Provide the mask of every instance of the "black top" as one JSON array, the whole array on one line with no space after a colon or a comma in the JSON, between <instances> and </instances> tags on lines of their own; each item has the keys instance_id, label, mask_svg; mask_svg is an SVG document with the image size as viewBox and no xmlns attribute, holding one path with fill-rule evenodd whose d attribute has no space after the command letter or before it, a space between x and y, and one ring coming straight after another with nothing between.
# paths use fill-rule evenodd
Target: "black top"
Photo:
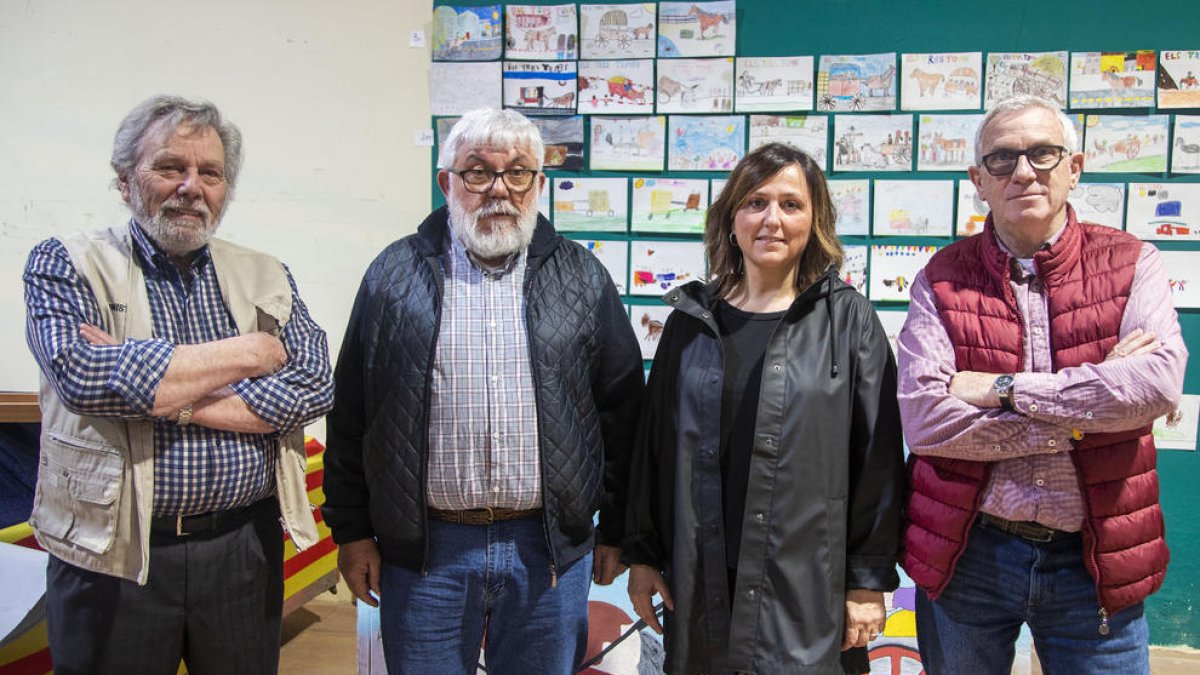
<instances>
[{"instance_id":1,"label":"black top","mask_svg":"<svg viewBox=\"0 0 1200 675\"><path fill-rule=\"evenodd\" d=\"M721 412L721 464L725 543L727 565L731 570L736 569L738 560L759 397L764 356L770 337L786 312L755 313L743 311L722 300L717 303L715 315L724 352L724 371ZM730 594L734 592L731 573Z\"/></svg>"}]
</instances>

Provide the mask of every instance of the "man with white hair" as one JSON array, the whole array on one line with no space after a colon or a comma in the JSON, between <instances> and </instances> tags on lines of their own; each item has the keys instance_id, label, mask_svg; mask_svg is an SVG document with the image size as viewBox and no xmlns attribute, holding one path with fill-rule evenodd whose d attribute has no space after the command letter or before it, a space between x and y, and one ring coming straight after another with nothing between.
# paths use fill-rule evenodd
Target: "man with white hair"
<instances>
[{"instance_id":1,"label":"man with white hair","mask_svg":"<svg viewBox=\"0 0 1200 675\"><path fill-rule=\"evenodd\" d=\"M899 399L905 435L912 454L903 565L917 586L917 630L923 665L928 673L1010 673L1020 625L1028 624L1045 673L1149 673L1148 636L1142 601L1162 585L1168 560L1151 428L1153 420L1174 410L1180 399L1187 356L1162 262L1154 247L1116 229L1078 221L1067 199L1084 166L1074 125L1051 101L1020 96L1000 103L987 114L977 132L971 180L991 209L982 233L940 250L914 281L908 318L898 340Z\"/></svg>"},{"instance_id":2,"label":"man with white hair","mask_svg":"<svg viewBox=\"0 0 1200 675\"><path fill-rule=\"evenodd\" d=\"M542 139L530 121L515 111L482 109L463 115L441 147L437 181L447 201L410 235L388 246L367 269L355 302L336 369L336 404L329 418L324 513L339 549L339 568L355 596L380 608L384 651L390 673L475 673L482 641L489 673L560 674L576 671L587 647L587 598L590 582L609 584L621 571L618 544L623 534L625 476L644 383L640 350L615 287L601 263L578 244L560 237L536 209L544 184Z\"/></svg>"},{"instance_id":3,"label":"man with white hair","mask_svg":"<svg viewBox=\"0 0 1200 675\"><path fill-rule=\"evenodd\" d=\"M213 238L233 192L242 160L240 131L208 103L160 95L143 102L125 117L117 131L112 158L116 186L133 213L127 226L43 241L34 248L24 272L28 342L41 368L41 458L31 524L49 559L47 585L47 629L55 673L176 673L182 659L191 673L275 673L278 662L283 589L282 517L292 541L302 549L318 540L304 477L303 426L327 412L333 399L325 333L312 321L287 268L272 257Z\"/></svg>"}]
</instances>

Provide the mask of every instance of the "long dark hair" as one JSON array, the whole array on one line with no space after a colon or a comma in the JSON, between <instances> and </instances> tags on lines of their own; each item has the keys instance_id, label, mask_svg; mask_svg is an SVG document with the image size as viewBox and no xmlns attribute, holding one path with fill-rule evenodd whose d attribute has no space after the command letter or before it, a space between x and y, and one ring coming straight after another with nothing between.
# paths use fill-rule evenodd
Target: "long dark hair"
<instances>
[{"instance_id":1,"label":"long dark hair","mask_svg":"<svg viewBox=\"0 0 1200 675\"><path fill-rule=\"evenodd\" d=\"M789 165L798 165L805 177L810 197L813 220L809 240L797 263L795 290L799 294L817 280L831 264L840 268L843 260L843 251L835 230L836 213L823 171L810 156L800 150L781 143L768 143L747 154L733 169L724 188L708 210L705 231L705 246L710 275L715 283L718 297L728 298L740 289L743 281L741 251L731 239L735 214L751 193Z\"/></svg>"}]
</instances>

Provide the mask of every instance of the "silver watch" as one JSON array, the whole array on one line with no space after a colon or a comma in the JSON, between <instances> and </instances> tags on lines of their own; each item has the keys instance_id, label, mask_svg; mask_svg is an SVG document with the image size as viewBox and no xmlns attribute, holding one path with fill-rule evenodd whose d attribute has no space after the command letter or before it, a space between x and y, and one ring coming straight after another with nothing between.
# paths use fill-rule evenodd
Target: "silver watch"
<instances>
[{"instance_id":1,"label":"silver watch","mask_svg":"<svg viewBox=\"0 0 1200 675\"><path fill-rule=\"evenodd\" d=\"M1004 374L996 378L993 384L993 387L999 398L1002 409L1006 411L1013 411L1012 393L1014 381L1013 375L1009 374Z\"/></svg>"}]
</instances>

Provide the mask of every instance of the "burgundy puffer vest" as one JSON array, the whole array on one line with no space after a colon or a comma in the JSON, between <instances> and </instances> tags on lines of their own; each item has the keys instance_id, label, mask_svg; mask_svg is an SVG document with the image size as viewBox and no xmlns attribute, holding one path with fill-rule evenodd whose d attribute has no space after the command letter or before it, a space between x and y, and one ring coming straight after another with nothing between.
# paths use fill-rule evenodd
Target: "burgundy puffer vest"
<instances>
[{"instance_id":1,"label":"burgundy puffer vest","mask_svg":"<svg viewBox=\"0 0 1200 675\"><path fill-rule=\"evenodd\" d=\"M1159 499L1156 454L1150 427L1120 433L1090 434L1076 442L1072 456L1085 506L1084 563L1095 580L1101 607L1108 615L1142 600L1161 586L1169 557ZM1054 370L1103 360L1116 341L1142 243L1126 233L1101 226L1077 223L1073 210L1068 209L1068 222L1061 237L1050 249L1037 252L1034 260L1048 295ZM990 215L982 235L959 241L936 254L925 268L942 322L954 346L957 370L1009 373L1023 370L1024 328L1010 284L1009 256L997 244ZM910 488L902 562L907 573L932 599L937 597L949 582L979 508L992 463L910 456Z\"/></svg>"}]
</instances>

